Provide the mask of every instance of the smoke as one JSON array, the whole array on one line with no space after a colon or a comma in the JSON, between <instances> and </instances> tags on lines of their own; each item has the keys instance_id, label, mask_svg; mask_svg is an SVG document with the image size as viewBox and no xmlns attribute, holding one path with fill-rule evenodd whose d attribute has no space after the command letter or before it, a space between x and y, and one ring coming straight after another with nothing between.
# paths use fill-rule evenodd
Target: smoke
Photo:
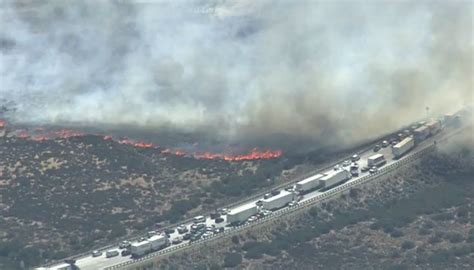
<instances>
[{"instance_id":1,"label":"smoke","mask_svg":"<svg viewBox=\"0 0 474 270\"><path fill-rule=\"evenodd\" d=\"M41 124L124 125L151 129L172 128L188 131L206 131L223 137L264 139L275 135L319 141L352 143L379 134L426 115L427 105L431 114L454 110L473 99L473 1L467 1L292 1L100 1L14 1L2 0L0 8L0 70L1 78L0 97L16 103L15 121Z\"/></svg>"}]
</instances>

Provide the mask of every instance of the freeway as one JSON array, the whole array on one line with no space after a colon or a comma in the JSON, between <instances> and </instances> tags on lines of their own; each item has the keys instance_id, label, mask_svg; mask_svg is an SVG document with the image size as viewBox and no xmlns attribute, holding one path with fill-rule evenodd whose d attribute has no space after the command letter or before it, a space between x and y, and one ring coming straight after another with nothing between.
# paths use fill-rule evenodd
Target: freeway
<instances>
[{"instance_id":1,"label":"freeway","mask_svg":"<svg viewBox=\"0 0 474 270\"><path fill-rule=\"evenodd\" d=\"M106 258L104 254L100 256L94 257L91 255L83 256L79 258L76 258L76 265L82 270L90 270L103 269L117 265L134 261L130 256L123 256L119 255L111 258ZM448 131L444 130L438 134L425 140L418 145L411 151L412 153L417 152L434 144L436 139L437 140L448 135ZM179 243L174 244L164 249L165 250L174 250L180 246L184 247L189 244L189 240L183 241L182 238L183 234L181 234L176 230L168 235L171 242L180 239ZM228 231L234 229L227 224L228 223L224 214L223 221L218 223L209 216L206 216L205 224L210 228L223 228L223 230ZM410 155L407 155L398 160L394 160L391 150L391 147L386 147L377 152L383 154L388 162L383 167L390 166L401 161ZM326 191L316 190L304 195L300 198L299 204L310 200L324 193L332 191L332 188ZM375 154L372 149L359 153L360 159L358 162L361 168L362 167L366 166L369 157ZM358 177L353 177L347 181L344 185L346 185L365 177L371 173L367 172L361 172ZM255 205L257 201L262 198L257 198L245 202L239 205L232 207L230 210L247 205ZM63 264L58 264L44 269L53 269L58 270L69 269ZM116 250L121 251L120 247L116 246L114 247L110 247L106 250ZM188 222L184 225L189 230L193 222ZM327 169L317 173L325 172L332 169ZM215 232L211 232L208 234L212 234Z\"/></svg>"}]
</instances>

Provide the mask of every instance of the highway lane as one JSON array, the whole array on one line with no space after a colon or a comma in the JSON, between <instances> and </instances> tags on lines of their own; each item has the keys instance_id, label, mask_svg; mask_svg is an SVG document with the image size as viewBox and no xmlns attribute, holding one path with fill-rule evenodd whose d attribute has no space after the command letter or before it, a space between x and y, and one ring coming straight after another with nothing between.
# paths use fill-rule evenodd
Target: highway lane
<instances>
[{"instance_id":1,"label":"highway lane","mask_svg":"<svg viewBox=\"0 0 474 270\"><path fill-rule=\"evenodd\" d=\"M85 256L76 260L76 265L82 270L96 270L115 265L132 260L130 256L123 257L119 255L111 258L105 258L105 253L100 257ZM393 156L391 152L391 146L383 148L376 153L382 153L386 158L387 164L383 166L388 166L398 161L393 160ZM367 165L367 158L375 154L372 149L359 154L361 158L358 162L361 168ZM428 139L411 151L417 151L433 143L436 138L442 136L443 132L433 138ZM226 223L226 219L225 221L217 225L208 215L206 218L206 225L209 226L223 227L227 230L232 229L229 227L225 227ZM317 190L303 196L301 201L305 201L315 197L319 194L325 193ZM364 173L360 173L358 177L351 178L347 183L354 181L367 175L369 172ZM175 230L170 236L170 241L182 236ZM255 200L248 201L238 206L231 208L231 209L242 206L244 204L254 204L259 199L253 199ZM189 230L192 223L187 223L186 226ZM107 250L119 249L118 247L114 247ZM58 269L60 268L51 267L47 269ZM182 241L185 243L189 241ZM225 216L223 216L224 220Z\"/></svg>"}]
</instances>

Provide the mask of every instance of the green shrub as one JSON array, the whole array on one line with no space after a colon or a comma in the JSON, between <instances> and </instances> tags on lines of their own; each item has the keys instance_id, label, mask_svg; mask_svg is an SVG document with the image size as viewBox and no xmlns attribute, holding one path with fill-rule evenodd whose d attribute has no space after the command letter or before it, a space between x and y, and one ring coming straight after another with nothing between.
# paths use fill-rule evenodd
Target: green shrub
<instances>
[{"instance_id":1,"label":"green shrub","mask_svg":"<svg viewBox=\"0 0 474 270\"><path fill-rule=\"evenodd\" d=\"M235 267L239 265L242 261L242 257L241 254L237 253L228 253L225 255L224 262L224 267Z\"/></svg>"},{"instance_id":2,"label":"green shrub","mask_svg":"<svg viewBox=\"0 0 474 270\"><path fill-rule=\"evenodd\" d=\"M401 246L402 249L407 250L411 249L415 247L415 243L411 241L407 241L409 240L405 241L404 241Z\"/></svg>"}]
</instances>

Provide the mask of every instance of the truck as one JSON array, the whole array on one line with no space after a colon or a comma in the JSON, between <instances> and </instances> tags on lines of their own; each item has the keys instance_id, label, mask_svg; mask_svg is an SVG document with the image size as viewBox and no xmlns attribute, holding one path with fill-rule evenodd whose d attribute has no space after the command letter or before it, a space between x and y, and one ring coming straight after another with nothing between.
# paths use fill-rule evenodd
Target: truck
<instances>
[{"instance_id":1,"label":"truck","mask_svg":"<svg viewBox=\"0 0 474 270\"><path fill-rule=\"evenodd\" d=\"M385 158L383 154L376 154L369 157L367 163L368 167L379 167L385 164L386 162Z\"/></svg>"},{"instance_id":2,"label":"truck","mask_svg":"<svg viewBox=\"0 0 474 270\"><path fill-rule=\"evenodd\" d=\"M295 188L296 191L302 193L304 193L316 188L317 187L319 186L319 179L325 175L322 174L317 174L315 175L300 181L296 183Z\"/></svg>"},{"instance_id":3,"label":"truck","mask_svg":"<svg viewBox=\"0 0 474 270\"><path fill-rule=\"evenodd\" d=\"M426 126L422 126L414 130L414 138L416 143L418 143L424 140L428 137L430 133L429 132L429 128Z\"/></svg>"},{"instance_id":4,"label":"truck","mask_svg":"<svg viewBox=\"0 0 474 270\"><path fill-rule=\"evenodd\" d=\"M335 170L327 172L323 177L319 179L320 181L320 185L324 188L326 188L334 186L347 180L351 178L351 174L347 170L343 169L338 169L340 170Z\"/></svg>"},{"instance_id":5,"label":"truck","mask_svg":"<svg viewBox=\"0 0 474 270\"><path fill-rule=\"evenodd\" d=\"M395 160L399 158L414 147L415 145L414 140L412 137L408 137L406 138L392 147L392 152L394 156Z\"/></svg>"},{"instance_id":6,"label":"truck","mask_svg":"<svg viewBox=\"0 0 474 270\"><path fill-rule=\"evenodd\" d=\"M140 257L148 253L152 250L150 241L146 240L145 241L137 242L132 243L130 249L132 257Z\"/></svg>"},{"instance_id":7,"label":"truck","mask_svg":"<svg viewBox=\"0 0 474 270\"><path fill-rule=\"evenodd\" d=\"M257 212L257 205L255 204L246 204L230 210L230 212L226 214L227 218L227 222L231 224L241 223L242 222L246 220L251 216L256 214Z\"/></svg>"},{"instance_id":8,"label":"truck","mask_svg":"<svg viewBox=\"0 0 474 270\"><path fill-rule=\"evenodd\" d=\"M262 207L264 209L271 210L275 210L283 207L294 200L295 196L295 194L291 192L286 191L282 191L277 195L267 199L263 199L262 202L263 202Z\"/></svg>"},{"instance_id":9,"label":"truck","mask_svg":"<svg viewBox=\"0 0 474 270\"><path fill-rule=\"evenodd\" d=\"M441 129L441 123L439 121L433 120L426 124L426 126L429 130L429 134L432 136L438 133Z\"/></svg>"},{"instance_id":10,"label":"truck","mask_svg":"<svg viewBox=\"0 0 474 270\"><path fill-rule=\"evenodd\" d=\"M164 234L160 234L162 235L155 235L149 238L148 241L151 245L151 250L153 251L158 250L167 246L169 243L168 237Z\"/></svg>"}]
</instances>

